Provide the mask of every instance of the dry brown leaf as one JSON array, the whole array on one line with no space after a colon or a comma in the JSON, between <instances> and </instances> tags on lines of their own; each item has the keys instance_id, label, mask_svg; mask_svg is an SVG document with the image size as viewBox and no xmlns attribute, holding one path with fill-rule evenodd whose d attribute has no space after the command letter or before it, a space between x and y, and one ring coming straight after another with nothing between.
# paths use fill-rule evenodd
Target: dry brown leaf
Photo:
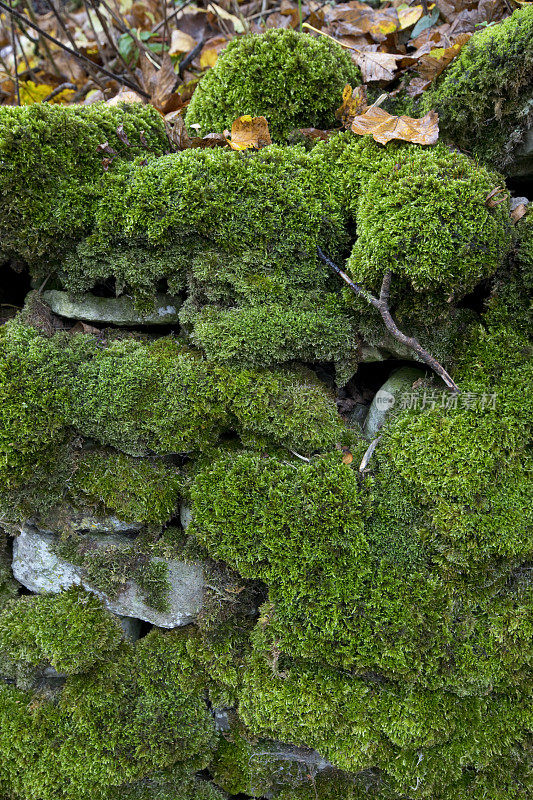
<instances>
[{"instance_id":1,"label":"dry brown leaf","mask_svg":"<svg viewBox=\"0 0 533 800\"><path fill-rule=\"evenodd\" d=\"M436 77L442 73L444 69L448 66L459 53L462 48L470 38L471 34L465 33L459 35L452 46L445 48L437 48L433 49L428 53L421 56L417 68L420 75L427 80L431 81Z\"/></svg>"},{"instance_id":2,"label":"dry brown leaf","mask_svg":"<svg viewBox=\"0 0 533 800\"><path fill-rule=\"evenodd\" d=\"M398 139L424 145L434 144L438 138L438 114L433 110L420 119L416 119L404 116L399 117L391 115L378 107L371 106L364 114L354 119L350 130L359 135L372 135L374 140L382 144L386 144L393 139Z\"/></svg>"},{"instance_id":3,"label":"dry brown leaf","mask_svg":"<svg viewBox=\"0 0 533 800\"><path fill-rule=\"evenodd\" d=\"M107 101L106 100L106 105L111 106L115 106L122 102L130 103L139 102L143 103L145 101L143 99L137 92L129 90L121 90L119 93Z\"/></svg>"},{"instance_id":4,"label":"dry brown leaf","mask_svg":"<svg viewBox=\"0 0 533 800\"><path fill-rule=\"evenodd\" d=\"M398 60L405 59L403 55L378 52L362 52L354 54L354 60L360 68L364 83L383 80L390 81L394 79Z\"/></svg>"},{"instance_id":5,"label":"dry brown leaf","mask_svg":"<svg viewBox=\"0 0 533 800\"><path fill-rule=\"evenodd\" d=\"M365 86L358 86L353 91L351 86L348 84L344 87L341 106L335 111L335 117L340 120L345 128L350 127L354 117L363 114L367 107L367 94Z\"/></svg>"},{"instance_id":6,"label":"dry brown leaf","mask_svg":"<svg viewBox=\"0 0 533 800\"><path fill-rule=\"evenodd\" d=\"M195 39L190 35L180 30L177 29L172 31L171 44L168 52L170 56L172 56L187 53L195 47L197 43Z\"/></svg>"},{"instance_id":7,"label":"dry brown leaf","mask_svg":"<svg viewBox=\"0 0 533 800\"><path fill-rule=\"evenodd\" d=\"M515 207L510 214L513 224L516 224L527 212L527 206L523 203L521 203Z\"/></svg>"},{"instance_id":8,"label":"dry brown leaf","mask_svg":"<svg viewBox=\"0 0 533 800\"><path fill-rule=\"evenodd\" d=\"M252 117L249 115L243 115L233 122L231 130L231 139L227 138L228 143L233 150L258 149L271 144L271 139L266 118L262 116L256 117ZM225 132L227 137L229 132Z\"/></svg>"},{"instance_id":9,"label":"dry brown leaf","mask_svg":"<svg viewBox=\"0 0 533 800\"><path fill-rule=\"evenodd\" d=\"M227 146L225 135L216 133L209 134L204 137L189 137L181 111L176 111L166 114L164 118L167 135L172 146L177 150L182 150L192 148L209 148L219 146Z\"/></svg>"},{"instance_id":10,"label":"dry brown leaf","mask_svg":"<svg viewBox=\"0 0 533 800\"><path fill-rule=\"evenodd\" d=\"M169 54L166 52L162 59L161 67L152 80L150 89L151 97L151 101L154 106L159 109L163 109L167 100L172 93L177 80L177 76L175 72L173 63Z\"/></svg>"}]
</instances>

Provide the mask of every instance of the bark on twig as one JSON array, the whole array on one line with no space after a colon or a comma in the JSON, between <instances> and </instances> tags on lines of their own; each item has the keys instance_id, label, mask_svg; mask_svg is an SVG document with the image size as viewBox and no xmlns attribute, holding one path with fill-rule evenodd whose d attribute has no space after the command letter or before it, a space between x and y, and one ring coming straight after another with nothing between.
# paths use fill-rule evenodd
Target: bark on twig
<instances>
[{"instance_id":1,"label":"bark on twig","mask_svg":"<svg viewBox=\"0 0 533 800\"><path fill-rule=\"evenodd\" d=\"M454 392L460 392L459 388L448 373L436 359L420 345L416 338L407 336L397 326L391 315L389 307L390 287L392 276L390 270L384 275L379 298L376 297L362 287L354 283L347 274L343 271L318 247L318 254L322 261L335 271L356 295L363 297L366 301L378 310L387 329L396 340L413 350L425 364L441 377L445 384Z\"/></svg>"}]
</instances>

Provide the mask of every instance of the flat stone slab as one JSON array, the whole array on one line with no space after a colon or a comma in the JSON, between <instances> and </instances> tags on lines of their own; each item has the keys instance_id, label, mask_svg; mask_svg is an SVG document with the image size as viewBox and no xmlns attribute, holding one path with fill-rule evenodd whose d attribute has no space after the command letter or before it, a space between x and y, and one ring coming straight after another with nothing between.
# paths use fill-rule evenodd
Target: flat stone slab
<instances>
[{"instance_id":1,"label":"flat stone slab","mask_svg":"<svg viewBox=\"0 0 533 800\"><path fill-rule=\"evenodd\" d=\"M152 558L152 563L162 561L167 564L170 588L168 599L169 610L161 613L147 605L137 584L133 581L129 582L126 589L114 599L109 597L86 581L80 568L58 557L53 550L54 535L26 525L14 541L12 568L15 579L33 593L57 593L74 585L80 585L101 598L108 609L118 615L142 620L163 628L173 628L189 624L194 621L202 607L204 588L203 570L201 563ZM108 548L110 543L119 545L120 537L105 537L100 546Z\"/></svg>"},{"instance_id":2,"label":"flat stone slab","mask_svg":"<svg viewBox=\"0 0 533 800\"><path fill-rule=\"evenodd\" d=\"M72 298L68 293L56 290L43 291L42 297L54 313L65 318L97 323L121 326L154 325L168 325L178 322L178 314L181 303L180 299L169 295L157 295L153 310L145 314L141 314L135 309L134 302L131 298L124 296L113 298L103 298L88 293L77 299Z\"/></svg>"}]
</instances>

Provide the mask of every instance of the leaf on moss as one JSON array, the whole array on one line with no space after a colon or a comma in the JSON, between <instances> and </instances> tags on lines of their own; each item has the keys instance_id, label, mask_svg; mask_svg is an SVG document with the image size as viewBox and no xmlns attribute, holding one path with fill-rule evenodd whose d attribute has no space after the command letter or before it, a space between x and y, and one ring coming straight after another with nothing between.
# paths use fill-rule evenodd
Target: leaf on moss
<instances>
[{"instance_id":1,"label":"leaf on moss","mask_svg":"<svg viewBox=\"0 0 533 800\"><path fill-rule=\"evenodd\" d=\"M272 143L266 118L262 116L256 117L252 117L249 115L243 115L233 122L231 132L231 139L229 138L229 131L224 132L228 143L233 150L259 149Z\"/></svg>"},{"instance_id":2,"label":"leaf on moss","mask_svg":"<svg viewBox=\"0 0 533 800\"><path fill-rule=\"evenodd\" d=\"M367 96L366 87L362 85L354 89L347 83L343 91L341 106L336 110L335 115L336 119L340 120L345 128L349 128L355 116L361 115L367 109Z\"/></svg>"},{"instance_id":3,"label":"leaf on moss","mask_svg":"<svg viewBox=\"0 0 533 800\"><path fill-rule=\"evenodd\" d=\"M459 53L462 48L471 37L471 33L463 33L458 36L453 45L449 47L434 48L426 54L422 54L417 65L417 70L422 77L429 81L433 80L444 71L444 70L454 59Z\"/></svg>"},{"instance_id":4,"label":"leaf on moss","mask_svg":"<svg viewBox=\"0 0 533 800\"><path fill-rule=\"evenodd\" d=\"M364 114L355 118L350 129L358 135L372 135L375 141L385 144L393 139L399 139L405 141L426 145L434 144L437 140L439 132L438 123L438 116L435 111L431 111L420 119L411 118L406 116L394 116L375 106L371 106Z\"/></svg>"}]
</instances>

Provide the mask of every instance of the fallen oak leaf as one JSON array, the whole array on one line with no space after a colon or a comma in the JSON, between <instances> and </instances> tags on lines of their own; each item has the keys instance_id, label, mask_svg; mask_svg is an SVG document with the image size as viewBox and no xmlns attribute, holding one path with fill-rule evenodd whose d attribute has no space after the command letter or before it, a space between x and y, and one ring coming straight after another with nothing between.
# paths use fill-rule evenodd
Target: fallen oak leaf
<instances>
[{"instance_id":1,"label":"fallen oak leaf","mask_svg":"<svg viewBox=\"0 0 533 800\"><path fill-rule=\"evenodd\" d=\"M364 114L355 118L352 123L351 130L358 135L372 135L374 140L382 144L386 144L393 139L398 139L424 145L434 144L438 139L439 130L438 125L438 116L435 111L431 111L422 118L418 119L402 116L394 116L374 105L367 109Z\"/></svg>"},{"instance_id":2,"label":"fallen oak leaf","mask_svg":"<svg viewBox=\"0 0 533 800\"><path fill-rule=\"evenodd\" d=\"M243 115L235 120L232 125L231 132L231 139L227 138L229 135L229 131L224 132L227 142L233 150L259 149L272 143L266 118L262 116L252 117L249 115Z\"/></svg>"}]
</instances>

